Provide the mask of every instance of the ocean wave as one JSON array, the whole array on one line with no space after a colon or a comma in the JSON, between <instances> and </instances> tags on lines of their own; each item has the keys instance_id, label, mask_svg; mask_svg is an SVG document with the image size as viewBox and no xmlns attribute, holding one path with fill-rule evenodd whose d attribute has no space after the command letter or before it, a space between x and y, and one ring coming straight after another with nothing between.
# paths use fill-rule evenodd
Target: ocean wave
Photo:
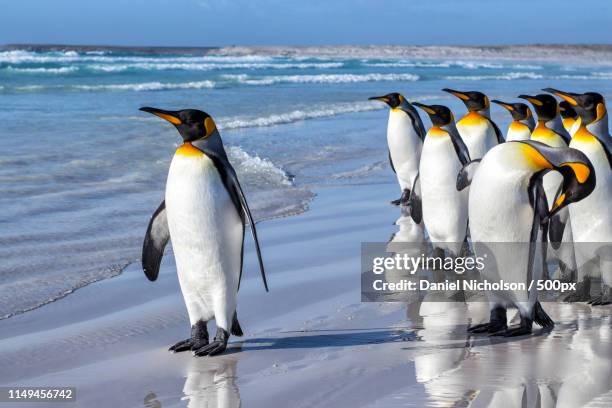
<instances>
[{"instance_id":1,"label":"ocean wave","mask_svg":"<svg viewBox=\"0 0 612 408\"><path fill-rule=\"evenodd\" d=\"M344 103L319 107L308 110L296 110L289 112L276 114L272 114L267 116L251 118L245 117L223 118L219 120L219 127L222 129L233 129L253 127L264 127L290 123L311 119L337 116L343 114L376 110L383 109L382 105L369 102L357 102L353 103Z\"/></svg>"},{"instance_id":2,"label":"ocean wave","mask_svg":"<svg viewBox=\"0 0 612 408\"><path fill-rule=\"evenodd\" d=\"M78 67L74 66L54 68L36 67L38 68L20 68L11 66L7 66L7 67L0 69L0 71L5 71L18 73L35 74L67 74L78 71Z\"/></svg>"},{"instance_id":3,"label":"ocean wave","mask_svg":"<svg viewBox=\"0 0 612 408\"><path fill-rule=\"evenodd\" d=\"M401 68L401 67L410 68L447 68L451 67L451 63L443 62L436 63L432 62L417 62L399 61L397 62L369 62L363 63L364 66L382 68L392 68L396 67Z\"/></svg>"},{"instance_id":4,"label":"ocean wave","mask_svg":"<svg viewBox=\"0 0 612 408\"><path fill-rule=\"evenodd\" d=\"M104 72L121 72L131 70L146 70L150 71L157 70L176 70L199 71L206 71L230 69L321 69L340 68L345 64L341 62L328 63L144 63L122 64L95 64L84 67L87 69Z\"/></svg>"},{"instance_id":5,"label":"ocean wave","mask_svg":"<svg viewBox=\"0 0 612 408\"><path fill-rule=\"evenodd\" d=\"M288 187L293 187L293 176L291 176L281 168L276 166L273 162L268 159L260 157L256 155L250 155L239 146L227 146L228 156L236 168L237 172L249 177L259 185L278 185Z\"/></svg>"},{"instance_id":6,"label":"ocean wave","mask_svg":"<svg viewBox=\"0 0 612 408\"><path fill-rule=\"evenodd\" d=\"M112 84L88 85L49 86L39 85L32 85L16 87L13 89L20 91L34 91L54 89L65 89L89 91L154 91L163 90L186 89L209 89L215 87L215 82L207 80L196 81L181 83L146 82L142 83Z\"/></svg>"},{"instance_id":7,"label":"ocean wave","mask_svg":"<svg viewBox=\"0 0 612 408\"><path fill-rule=\"evenodd\" d=\"M510 72L510 73L495 75L472 75L444 76L443 79L448 80L469 80L473 81L488 80L504 80L527 79L541 79L545 77L543 75L532 72Z\"/></svg>"},{"instance_id":8,"label":"ocean wave","mask_svg":"<svg viewBox=\"0 0 612 408\"><path fill-rule=\"evenodd\" d=\"M303 75L268 76L264 77L253 77L247 74L229 75L221 76L226 79L235 81L243 84L254 85L271 85L279 83L346 83L367 82L390 81L417 81L420 77L414 74L391 74L370 73L366 74L325 74Z\"/></svg>"}]
</instances>

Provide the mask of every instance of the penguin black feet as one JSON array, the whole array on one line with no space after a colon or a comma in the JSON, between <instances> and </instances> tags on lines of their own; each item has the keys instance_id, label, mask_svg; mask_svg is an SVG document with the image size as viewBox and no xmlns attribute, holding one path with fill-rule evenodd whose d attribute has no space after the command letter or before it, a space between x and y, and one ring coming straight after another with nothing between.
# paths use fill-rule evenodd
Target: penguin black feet
<instances>
[{"instance_id":1,"label":"penguin black feet","mask_svg":"<svg viewBox=\"0 0 612 408\"><path fill-rule=\"evenodd\" d=\"M532 329L533 323L532 319L521 316L521 321L518 327L509 328L502 332L493 334L497 336L514 337L532 334Z\"/></svg>"},{"instance_id":2,"label":"penguin black feet","mask_svg":"<svg viewBox=\"0 0 612 408\"><path fill-rule=\"evenodd\" d=\"M408 189L404 189L400 198L395 200L391 201L391 204L398 206L404 206L408 205L410 196L410 190Z\"/></svg>"},{"instance_id":3,"label":"penguin black feet","mask_svg":"<svg viewBox=\"0 0 612 408\"><path fill-rule=\"evenodd\" d=\"M209 335L207 329L207 322L201 320L191 327L191 338L184 340L180 341L174 345L169 348L168 350L176 353L191 350L196 350L209 344Z\"/></svg>"},{"instance_id":4,"label":"penguin black feet","mask_svg":"<svg viewBox=\"0 0 612 408\"><path fill-rule=\"evenodd\" d=\"M570 303L577 302L587 302L591 300L590 293L590 278L585 278L582 282L578 283L576 290L572 293L568 294L563 300Z\"/></svg>"},{"instance_id":5,"label":"penguin black feet","mask_svg":"<svg viewBox=\"0 0 612 408\"><path fill-rule=\"evenodd\" d=\"M211 356L219 354L226 350L228 341L230 334L222 328L218 328L216 335L213 342L202 347L194 351L194 356Z\"/></svg>"},{"instance_id":6,"label":"penguin black feet","mask_svg":"<svg viewBox=\"0 0 612 408\"><path fill-rule=\"evenodd\" d=\"M473 326L468 328L468 332L476 334L486 333L491 334L495 334L501 332L505 332L507 329L507 322L506 309L502 307L497 307L492 309L490 313L490 322Z\"/></svg>"},{"instance_id":7,"label":"penguin black feet","mask_svg":"<svg viewBox=\"0 0 612 408\"><path fill-rule=\"evenodd\" d=\"M608 305L612 303L612 297L610 293L611 291L609 286L604 284L602 286L602 293L598 296L597 296L590 301L588 303L592 305L593 306L601 306Z\"/></svg>"}]
</instances>

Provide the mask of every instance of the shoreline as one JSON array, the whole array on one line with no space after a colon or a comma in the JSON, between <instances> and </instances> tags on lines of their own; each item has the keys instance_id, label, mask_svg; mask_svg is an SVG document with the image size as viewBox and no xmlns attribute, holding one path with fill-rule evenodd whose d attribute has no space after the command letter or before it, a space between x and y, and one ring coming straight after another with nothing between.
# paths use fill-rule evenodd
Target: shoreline
<instances>
[{"instance_id":1,"label":"shoreline","mask_svg":"<svg viewBox=\"0 0 612 408\"><path fill-rule=\"evenodd\" d=\"M121 276L94 283L59 301L0 322L0 336L4 348L0 356L0 384L7 386L76 386L76 407L132 407L137 406L198 407L204 405L231 407L276 407L280 401L292 401L292 406L418 407L447 405L462 406L503 400L518 405L524 398L563 402L569 407L581 407L590 401L604 401L612 395L612 348L608 315L610 307L593 308L585 304L546 303L545 308L557 323L552 333L536 329L531 337L507 338L468 335L465 328L488 318L487 302L470 303L442 302L431 297L416 303L361 303L360 254L361 241L384 241L398 228L393 223L400 211L387 203L397 192L395 182L377 185L350 185L318 188L310 212L260 224L259 233L271 291L265 294L257 272L252 241L245 246L245 271L238 300L238 315L246 336L231 338L227 352L221 356L196 358L188 353L172 354L166 348L189 333L188 320L179 288L171 252L164 257L158 282L148 282L137 265L131 264Z\"/></svg>"},{"instance_id":2,"label":"shoreline","mask_svg":"<svg viewBox=\"0 0 612 408\"><path fill-rule=\"evenodd\" d=\"M238 45L226 46L133 46L99 45L43 44L0 44L0 51L61 52L130 52L142 54L170 54L242 56L297 57L372 58L386 58L391 59L410 58L418 60L429 59L464 59L487 60L496 59L542 61L575 61L593 59L590 63L605 63L612 58L612 44L519 44L497 45L332 45L310 46L242 46Z\"/></svg>"}]
</instances>

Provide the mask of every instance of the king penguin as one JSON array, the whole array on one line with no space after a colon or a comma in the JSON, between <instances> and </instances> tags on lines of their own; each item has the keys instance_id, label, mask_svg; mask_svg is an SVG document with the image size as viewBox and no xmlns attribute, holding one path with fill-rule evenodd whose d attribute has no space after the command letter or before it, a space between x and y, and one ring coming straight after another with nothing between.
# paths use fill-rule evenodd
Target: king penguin
<instances>
[{"instance_id":1,"label":"king penguin","mask_svg":"<svg viewBox=\"0 0 612 408\"><path fill-rule=\"evenodd\" d=\"M545 269L547 224L549 219L569 204L578 202L588 196L595 189L596 177L592 164L582 152L565 147L555 148L531 140L509 142L496 146L488 152L479 164L472 162L462 170L457 179L457 189L461 190L469 185L469 208L470 230L476 256L485 259L485 266L480 270L482 277L491 282L525 283L525 290L519 287L501 291L488 291L490 322L470 327L469 331L477 333L485 332L509 336L531 334L533 321L547 329L555 325L538 302L536 286L529 283L542 278ZM561 193L564 199L556 201L550 209L548 205L542 182L543 175L552 171L560 173L563 179ZM520 316L520 326L508 329L506 311L509 306L518 308Z\"/></svg>"},{"instance_id":2,"label":"king penguin","mask_svg":"<svg viewBox=\"0 0 612 408\"><path fill-rule=\"evenodd\" d=\"M422 217L426 230L433 245L434 249L445 250L456 256L460 254L461 248L467 237L468 215L468 196L467 191L457 191L456 186L457 175L464 165L470 161L470 156L467 148L455 126L453 113L446 106L438 105L426 105L414 102L413 105L428 113L433 127L426 133L419 169L420 188L421 198L416 197L411 193L410 204L414 201L422 202ZM421 216L417 211L412 211L412 216Z\"/></svg>"},{"instance_id":3,"label":"king penguin","mask_svg":"<svg viewBox=\"0 0 612 408\"><path fill-rule=\"evenodd\" d=\"M577 129L578 121L577 123L578 116L577 112L569 102L563 100L559 102L559 108L562 119L563 126L570 136L574 134Z\"/></svg>"},{"instance_id":4,"label":"king penguin","mask_svg":"<svg viewBox=\"0 0 612 408\"><path fill-rule=\"evenodd\" d=\"M172 346L170 350L176 352L191 350L198 356L219 354L225 351L230 333L241 337L242 331L237 319L236 298L242 272L245 219L248 219L254 240L264 285L268 290L254 221L234 169L230 164L214 121L207 113L193 109L170 111L147 107L139 109L151 113L173 124L183 139L183 144L177 149L170 166L166 187L165 199L154 213L149 224L143 244L142 263L145 275L152 281L157 279L165 245L171 240L180 284L191 324L191 337ZM216 323L217 331L213 341L209 343L207 322L213 319Z\"/></svg>"},{"instance_id":5,"label":"king penguin","mask_svg":"<svg viewBox=\"0 0 612 408\"><path fill-rule=\"evenodd\" d=\"M460 99L465 105L468 110L467 114L457 122L456 126L461 137L467 146L471 159L475 160L483 157L487 151L497 144L504 142L502 133L498 127L490 118L490 105L489 98L483 93L475 91L462 92L446 88L442 90L449 93Z\"/></svg>"},{"instance_id":6,"label":"king penguin","mask_svg":"<svg viewBox=\"0 0 612 408\"><path fill-rule=\"evenodd\" d=\"M529 140L532 132L535 127L535 121L529 107L523 103L509 103L496 100L492 100L491 102L495 103L505 108L512 116L513 120L509 126L506 136L506 141Z\"/></svg>"},{"instance_id":7,"label":"king penguin","mask_svg":"<svg viewBox=\"0 0 612 408\"><path fill-rule=\"evenodd\" d=\"M370 97L369 99L385 102L390 108L387 130L387 138L390 164L392 169L396 174L401 190L401 197L391 203L397 205L406 205L416 180L423 142L425 135L425 130L420 117L414 107L408 102L404 96L398 93L392 93L382 96Z\"/></svg>"},{"instance_id":8,"label":"king penguin","mask_svg":"<svg viewBox=\"0 0 612 408\"><path fill-rule=\"evenodd\" d=\"M537 125L531 136L531 140L537 141L553 147L567 147L570 139L569 133L564 129L556 99L552 96L547 94L539 94L534 96L522 95L518 97L530 101L537 115ZM551 246L548 256L550 261L556 261L559 266L560 278L567 280L569 274L576 270L576 264L572 229L569 212L569 208L565 207L549 224L549 239ZM543 184L549 205L553 204L560 191L562 180L561 174L555 172L548 172L543 179Z\"/></svg>"},{"instance_id":9,"label":"king penguin","mask_svg":"<svg viewBox=\"0 0 612 408\"><path fill-rule=\"evenodd\" d=\"M599 93L591 92L580 94L560 91L549 87L545 91L550 92L564 99L575 109L579 116L578 127L573 136L569 146L584 153L592 161L597 177L597 185L594 192L586 199L569 207L579 269L579 279L590 276L601 276L603 282L602 293L594 300L594 304L606 304L612 301L612 295L609 290L612 285L612 250L611 246L612 238L612 211L610 205L612 201L612 161L611 157L612 143L608 126L608 115L605 100ZM563 201L568 198L560 195L557 200Z\"/></svg>"}]
</instances>

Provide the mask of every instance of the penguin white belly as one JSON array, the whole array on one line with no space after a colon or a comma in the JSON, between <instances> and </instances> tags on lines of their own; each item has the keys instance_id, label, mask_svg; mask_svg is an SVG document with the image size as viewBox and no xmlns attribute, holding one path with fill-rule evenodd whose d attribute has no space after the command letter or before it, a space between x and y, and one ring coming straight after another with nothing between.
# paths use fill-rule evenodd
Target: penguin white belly
<instances>
[{"instance_id":1,"label":"penguin white belly","mask_svg":"<svg viewBox=\"0 0 612 408\"><path fill-rule=\"evenodd\" d=\"M580 202L572 203L569 207L576 253L576 262L579 272L579 279L586 275L601 276L606 284L612 285L612 272L609 246L612 241L612 210L610 206L612 199L612 174L604 151L597 140L584 138L574 136L569 146L580 150L589 158L595 170L596 178L596 185L594 191Z\"/></svg>"},{"instance_id":2,"label":"penguin white belly","mask_svg":"<svg viewBox=\"0 0 612 408\"><path fill-rule=\"evenodd\" d=\"M468 189L457 191L456 186L457 176L462 167L449 136L428 136L423 146L420 168L420 181L422 198L423 218L427 232L432 242L437 243L462 243L466 235L468 208ZM458 254L457 245L446 247Z\"/></svg>"},{"instance_id":3,"label":"penguin white belly","mask_svg":"<svg viewBox=\"0 0 612 408\"><path fill-rule=\"evenodd\" d=\"M506 141L512 141L529 140L531 135L531 131L530 131L528 126L522 123L518 122L512 122L508 130L507 134Z\"/></svg>"},{"instance_id":4,"label":"penguin white belly","mask_svg":"<svg viewBox=\"0 0 612 408\"><path fill-rule=\"evenodd\" d=\"M166 190L166 209L171 240L180 284L192 325L201 319L207 321L215 318L217 326L229 331L236 306L236 296L240 271L243 231L242 222L212 161L203 154L182 155L177 151L170 167Z\"/></svg>"},{"instance_id":5,"label":"penguin white belly","mask_svg":"<svg viewBox=\"0 0 612 408\"><path fill-rule=\"evenodd\" d=\"M491 148L498 144L495 131L490 122L479 114L472 112L467 115L457 123L457 128L468 149L471 160L481 159Z\"/></svg>"},{"instance_id":6,"label":"penguin white belly","mask_svg":"<svg viewBox=\"0 0 612 408\"><path fill-rule=\"evenodd\" d=\"M477 256L486 258L485 267L481 272L482 277L494 283L502 280L506 282L523 283L527 280L530 235L533 222L534 211L530 204L527 192L527 182L519 171L508 171L508 165L501 166L500 162L513 159L509 157L497 157L507 153L493 150L485 157L473 179L470 189L469 209L471 238ZM530 299L527 291L509 291L488 293L490 303L509 306L517 306L526 315L535 301ZM542 271L534 262L533 279L538 279Z\"/></svg>"},{"instance_id":7,"label":"penguin white belly","mask_svg":"<svg viewBox=\"0 0 612 408\"><path fill-rule=\"evenodd\" d=\"M412 185L418 172L420 156L421 156L422 142L414 128L410 117L404 112L398 109L392 109L390 113L387 132L387 140L390 154L401 189L412 189Z\"/></svg>"},{"instance_id":8,"label":"penguin white belly","mask_svg":"<svg viewBox=\"0 0 612 408\"><path fill-rule=\"evenodd\" d=\"M574 234L574 240L577 242L612 242L612 208L610 204L612 201L612 171L609 166L605 153L597 141L583 141L578 138L573 138L569 146L583 152L590 160L595 170L596 178L596 184L595 188L591 194L582 200L569 206Z\"/></svg>"}]
</instances>

